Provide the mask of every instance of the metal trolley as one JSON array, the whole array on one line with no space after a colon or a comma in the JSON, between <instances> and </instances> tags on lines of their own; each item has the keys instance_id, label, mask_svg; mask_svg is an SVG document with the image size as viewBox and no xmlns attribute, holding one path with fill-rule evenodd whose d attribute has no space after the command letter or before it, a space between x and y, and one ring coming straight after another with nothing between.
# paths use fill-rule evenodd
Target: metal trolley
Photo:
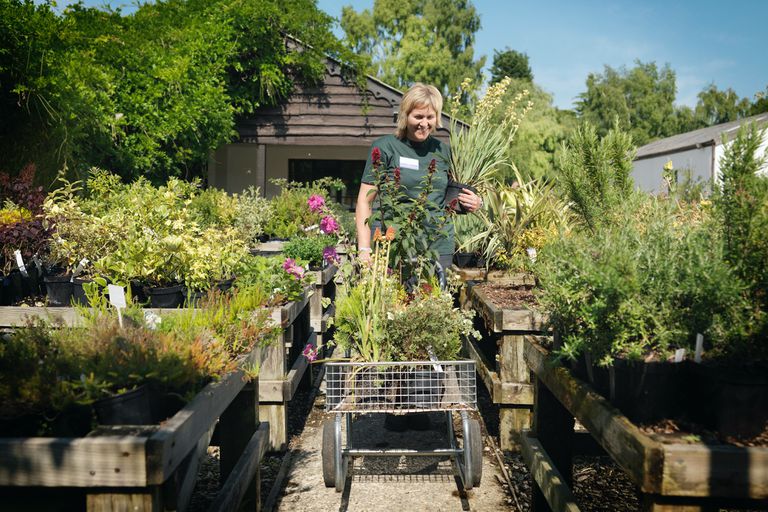
<instances>
[{"instance_id":1,"label":"metal trolley","mask_svg":"<svg viewBox=\"0 0 768 512\"><path fill-rule=\"evenodd\" d=\"M335 413L335 418L326 420L323 426L322 457L324 484L341 492L347 477L350 459L356 456L450 456L456 461L464 488L468 490L480 484L482 472L482 441L479 421L468 416L468 411L477 409L476 371L475 361L411 361L407 362L375 362L371 363L337 362L326 363L326 412ZM351 446L354 413L407 413L445 411L450 447L428 450L384 449L357 449ZM459 412L462 420L463 442L460 448L453 428L452 412ZM346 444L342 439L342 415L346 423Z\"/></svg>"}]
</instances>

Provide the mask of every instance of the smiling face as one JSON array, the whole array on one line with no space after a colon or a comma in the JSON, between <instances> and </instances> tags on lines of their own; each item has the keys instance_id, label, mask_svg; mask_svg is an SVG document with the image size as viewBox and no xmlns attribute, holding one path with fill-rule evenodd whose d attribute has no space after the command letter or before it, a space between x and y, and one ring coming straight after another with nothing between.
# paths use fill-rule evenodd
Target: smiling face
<instances>
[{"instance_id":1,"label":"smiling face","mask_svg":"<svg viewBox=\"0 0 768 512\"><path fill-rule=\"evenodd\" d=\"M409 112L407 119L407 138L414 142L424 142L432 132L434 130L437 119L435 110L429 106L417 106Z\"/></svg>"}]
</instances>

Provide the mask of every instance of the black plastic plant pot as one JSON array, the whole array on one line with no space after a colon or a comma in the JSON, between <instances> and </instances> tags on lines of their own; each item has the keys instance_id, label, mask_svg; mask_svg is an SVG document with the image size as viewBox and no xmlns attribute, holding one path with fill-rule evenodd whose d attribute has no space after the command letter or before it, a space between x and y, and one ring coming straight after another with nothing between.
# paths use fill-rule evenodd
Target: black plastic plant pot
<instances>
[{"instance_id":1,"label":"black plastic plant pot","mask_svg":"<svg viewBox=\"0 0 768 512\"><path fill-rule=\"evenodd\" d=\"M185 288L182 284L169 287L161 287L147 288L147 293L149 297L150 306L154 308L177 308L183 305L185 300Z\"/></svg>"},{"instance_id":2,"label":"black plastic plant pot","mask_svg":"<svg viewBox=\"0 0 768 512\"><path fill-rule=\"evenodd\" d=\"M12 292L10 284L10 279L4 274L0 274L0 306L7 306L11 305L13 301Z\"/></svg>"},{"instance_id":3,"label":"black plastic plant pot","mask_svg":"<svg viewBox=\"0 0 768 512\"><path fill-rule=\"evenodd\" d=\"M199 290L193 290L185 287L183 291L184 299L184 303L186 306L199 307L199 305L207 294L205 291Z\"/></svg>"},{"instance_id":4,"label":"black plastic plant pot","mask_svg":"<svg viewBox=\"0 0 768 512\"><path fill-rule=\"evenodd\" d=\"M145 288L140 281L136 280L132 280L130 284L131 295L133 302L140 304L147 304L149 301L149 297L147 293Z\"/></svg>"},{"instance_id":5,"label":"black plastic plant pot","mask_svg":"<svg viewBox=\"0 0 768 512\"><path fill-rule=\"evenodd\" d=\"M234 281L234 278L228 278L230 279L225 279L217 281L215 285L220 291L225 292L231 289L233 285Z\"/></svg>"},{"instance_id":6,"label":"black plastic plant pot","mask_svg":"<svg viewBox=\"0 0 768 512\"><path fill-rule=\"evenodd\" d=\"M145 425L154 423L152 402L149 385L141 385L133 390L94 402L93 406L99 423L103 425Z\"/></svg>"},{"instance_id":7,"label":"black plastic plant pot","mask_svg":"<svg viewBox=\"0 0 768 512\"><path fill-rule=\"evenodd\" d=\"M73 286L70 275L66 274L65 275L55 276L45 276L44 281L48 298L47 305L53 307L61 307L70 306L73 293Z\"/></svg>"},{"instance_id":8,"label":"black plastic plant pot","mask_svg":"<svg viewBox=\"0 0 768 512\"><path fill-rule=\"evenodd\" d=\"M86 296L83 288L83 284L90 283L94 280L90 279L73 278L73 284L72 303L77 305L88 306L89 302Z\"/></svg>"},{"instance_id":9,"label":"black plastic plant pot","mask_svg":"<svg viewBox=\"0 0 768 512\"><path fill-rule=\"evenodd\" d=\"M458 252L454 254L453 261L459 268L471 268L477 266L477 257L476 253L470 252Z\"/></svg>"},{"instance_id":10,"label":"black plastic plant pot","mask_svg":"<svg viewBox=\"0 0 768 512\"><path fill-rule=\"evenodd\" d=\"M434 370L414 370L408 374L406 381L404 382L401 390L403 403L409 406L427 408L434 407L438 407L442 399L445 386L444 381L445 373Z\"/></svg>"},{"instance_id":11,"label":"black plastic plant pot","mask_svg":"<svg viewBox=\"0 0 768 512\"><path fill-rule=\"evenodd\" d=\"M461 204L458 199L458 197L462 189L468 189L477 194L477 188L449 179L446 191L445 201L445 205L449 207L458 214L463 214L470 213Z\"/></svg>"}]
</instances>

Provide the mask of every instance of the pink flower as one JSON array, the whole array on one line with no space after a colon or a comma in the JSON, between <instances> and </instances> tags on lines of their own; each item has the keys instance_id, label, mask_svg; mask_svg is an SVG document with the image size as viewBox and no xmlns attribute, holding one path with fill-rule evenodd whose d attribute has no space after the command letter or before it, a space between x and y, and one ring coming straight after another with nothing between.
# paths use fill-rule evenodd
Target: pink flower
<instances>
[{"instance_id":1,"label":"pink flower","mask_svg":"<svg viewBox=\"0 0 768 512\"><path fill-rule=\"evenodd\" d=\"M340 260L334 246L326 246L323 251L323 259L326 263L331 264L335 264Z\"/></svg>"},{"instance_id":2,"label":"pink flower","mask_svg":"<svg viewBox=\"0 0 768 512\"><path fill-rule=\"evenodd\" d=\"M302 352L302 355L306 357L309 362L312 362L316 360L318 356L318 349L314 347L310 342L305 347Z\"/></svg>"},{"instance_id":3,"label":"pink flower","mask_svg":"<svg viewBox=\"0 0 768 512\"><path fill-rule=\"evenodd\" d=\"M374 147L372 151L372 164L377 167L380 165L381 153L379 148L378 147Z\"/></svg>"},{"instance_id":4,"label":"pink flower","mask_svg":"<svg viewBox=\"0 0 768 512\"><path fill-rule=\"evenodd\" d=\"M296 264L295 260L287 257L285 261L282 266L284 270L289 274L294 276L298 280L302 279L305 273L305 269L302 267Z\"/></svg>"},{"instance_id":5,"label":"pink flower","mask_svg":"<svg viewBox=\"0 0 768 512\"><path fill-rule=\"evenodd\" d=\"M325 201L323 197L316 194L312 194L308 199L307 203L309 207L312 212L317 213L321 211L325 205Z\"/></svg>"},{"instance_id":6,"label":"pink flower","mask_svg":"<svg viewBox=\"0 0 768 512\"><path fill-rule=\"evenodd\" d=\"M320 230L325 234L330 234L338 232L339 226L335 219L331 216L326 216L321 219L320 224Z\"/></svg>"}]
</instances>

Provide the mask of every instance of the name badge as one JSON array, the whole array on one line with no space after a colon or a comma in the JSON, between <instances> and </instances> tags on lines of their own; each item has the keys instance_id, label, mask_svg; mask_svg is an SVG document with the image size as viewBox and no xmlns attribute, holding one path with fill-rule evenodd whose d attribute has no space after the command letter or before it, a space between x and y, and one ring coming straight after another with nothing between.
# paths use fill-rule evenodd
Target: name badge
<instances>
[{"instance_id":1,"label":"name badge","mask_svg":"<svg viewBox=\"0 0 768 512\"><path fill-rule=\"evenodd\" d=\"M409 158L401 156L399 165L401 169L404 168L406 169L419 170L419 162L417 159Z\"/></svg>"}]
</instances>

